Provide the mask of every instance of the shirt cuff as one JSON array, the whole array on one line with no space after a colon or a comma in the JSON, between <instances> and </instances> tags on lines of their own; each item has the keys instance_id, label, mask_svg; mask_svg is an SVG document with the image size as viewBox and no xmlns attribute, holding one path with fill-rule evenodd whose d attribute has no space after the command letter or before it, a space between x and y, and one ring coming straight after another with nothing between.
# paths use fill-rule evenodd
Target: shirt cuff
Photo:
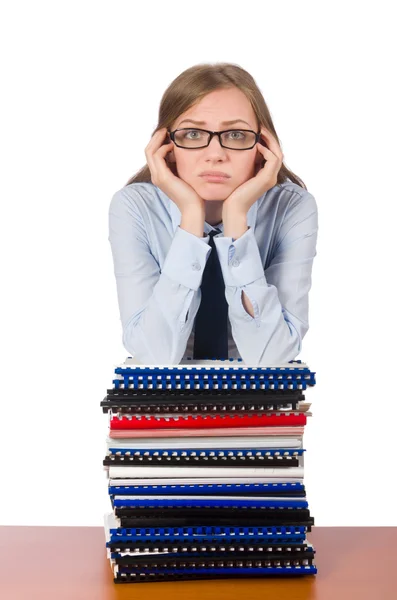
<instances>
[{"instance_id":1,"label":"shirt cuff","mask_svg":"<svg viewBox=\"0 0 397 600\"><path fill-rule=\"evenodd\" d=\"M200 287L204 270L208 256L211 251L208 235L202 238L190 233L178 226L171 245L163 265L162 272L166 274L168 278L190 289L196 290Z\"/></svg>"},{"instance_id":2,"label":"shirt cuff","mask_svg":"<svg viewBox=\"0 0 397 600\"><path fill-rule=\"evenodd\" d=\"M225 285L239 287L249 284L264 277L264 270L257 242L252 228L250 227L244 234L234 241L232 237L226 237L214 236L214 242L217 250Z\"/></svg>"}]
</instances>

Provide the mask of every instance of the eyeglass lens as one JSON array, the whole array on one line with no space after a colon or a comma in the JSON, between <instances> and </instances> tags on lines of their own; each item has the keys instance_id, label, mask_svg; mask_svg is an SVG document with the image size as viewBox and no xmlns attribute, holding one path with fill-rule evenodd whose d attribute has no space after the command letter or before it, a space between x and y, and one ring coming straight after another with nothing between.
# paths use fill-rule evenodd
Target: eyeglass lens
<instances>
[{"instance_id":1,"label":"eyeglass lens","mask_svg":"<svg viewBox=\"0 0 397 600\"><path fill-rule=\"evenodd\" d=\"M175 140L178 145L188 148L195 148L204 147L208 145L210 134L202 130L196 129L183 129L175 131ZM222 133L221 136L223 146L232 149L243 149L252 147L254 145L256 137L254 132L241 130L230 130Z\"/></svg>"}]
</instances>

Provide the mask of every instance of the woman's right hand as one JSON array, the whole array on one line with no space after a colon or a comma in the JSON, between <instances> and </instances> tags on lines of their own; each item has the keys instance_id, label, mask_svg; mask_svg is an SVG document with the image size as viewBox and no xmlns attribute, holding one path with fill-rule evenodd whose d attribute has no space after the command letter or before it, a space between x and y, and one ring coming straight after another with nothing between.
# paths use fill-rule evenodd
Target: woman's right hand
<instances>
[{"instance_id":1,"label":"woman's right hand","mask_svg":"<svg viewBox=\"0 0 397 600\"><path fill-rule=\"evenodd\" d=\"M150 170L152 183L158 187L172 200L176 203L182 214L193 209L199 209L204 212L205 210L205 204L203 200L190 185L177 176L173 174L165 159L166 155L171 151L174 145L172 141L168 144L163 144L167 132L167 128L163 128L154 133L149 143L145 149L146 160Z\"/></svg>"}]
</instances>

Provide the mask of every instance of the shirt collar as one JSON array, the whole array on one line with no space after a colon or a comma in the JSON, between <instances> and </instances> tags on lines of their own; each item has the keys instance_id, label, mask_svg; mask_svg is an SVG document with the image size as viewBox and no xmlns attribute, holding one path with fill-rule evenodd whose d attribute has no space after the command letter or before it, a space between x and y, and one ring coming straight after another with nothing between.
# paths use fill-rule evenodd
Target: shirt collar
<instances>
[{"instance_id":1,"label":"shirt collar","mask_svg":"<svg viewBox=\"0 0 397 600\"><path fill-rule=\"evenodd\" d=\"M161 189L155 186L159 194L163 197L166 202L167 207L172 219L172 223L173 233L175 233L177 229L181 222L181 213L176 203L171 200ZM247 216L247 226L251 228L255 227L257 215L259 201L265 194L252 205L248 211ZM205 220L204 227L204 232L207 236L208 233L214 229L219 229L223 234L223 221L215 226L210 225Z\"/></svg>"}]
</instances>

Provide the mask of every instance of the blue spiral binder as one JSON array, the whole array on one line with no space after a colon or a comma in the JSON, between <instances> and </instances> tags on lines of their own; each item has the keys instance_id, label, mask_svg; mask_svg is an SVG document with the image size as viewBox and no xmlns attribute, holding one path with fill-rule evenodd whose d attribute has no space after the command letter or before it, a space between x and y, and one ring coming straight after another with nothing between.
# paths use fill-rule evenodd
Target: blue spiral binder
<instances>
[{"instance_id":1,"label":"blue spiral binder","mask_svg":"<svg viewBox=\"0 0 397 600\"><path fill-rule=\"evenodd\" d=\"M224 443L221 435L211 447L211 435L207 435L208 444L203 442L196 447L194 437L186 430L186 440L177 433L171 442L165 442L174 435L171 427L166 437L149 440L141 445L138 436L127 435L108 438L106 457L104 463L110 470L108 493L113 512L105 519L106 547L115 583L136 583L196 579L240 578L314 575L318 571L313 562L314 548L308 544L307 536L312 524L301 468L292 473L291 464L302 467L305 450L302 446L301 431L284 440L283 434L272 437L273 444L257 439L258 448L247 437ZM281 411L286 414L287 398L295 398L294 412L308 410L301 392L316 384L315 374L299 359L282 365L268 366L245 365L241 359L188 361L178 365L136 365L129 356L124 364L115 366L111 389L105 403L108 416L139 418L165 413L169 418L190 412L199 415L205 398L209 408L204 414L236 414L249 404L252 395L257 406L277 402L279 394ZM173 474L166 468L161 476L159 467L166 465L182 465L192 470L185 484L181 469ZM257 472L236 468L242 465L254 465L268 461L272 473ZM213 470L214 465L224 464L224 469ZM256 482L254 476L265 481ZM236 403L236 397L245 399Z\"/></svg>"}]
</instances>

